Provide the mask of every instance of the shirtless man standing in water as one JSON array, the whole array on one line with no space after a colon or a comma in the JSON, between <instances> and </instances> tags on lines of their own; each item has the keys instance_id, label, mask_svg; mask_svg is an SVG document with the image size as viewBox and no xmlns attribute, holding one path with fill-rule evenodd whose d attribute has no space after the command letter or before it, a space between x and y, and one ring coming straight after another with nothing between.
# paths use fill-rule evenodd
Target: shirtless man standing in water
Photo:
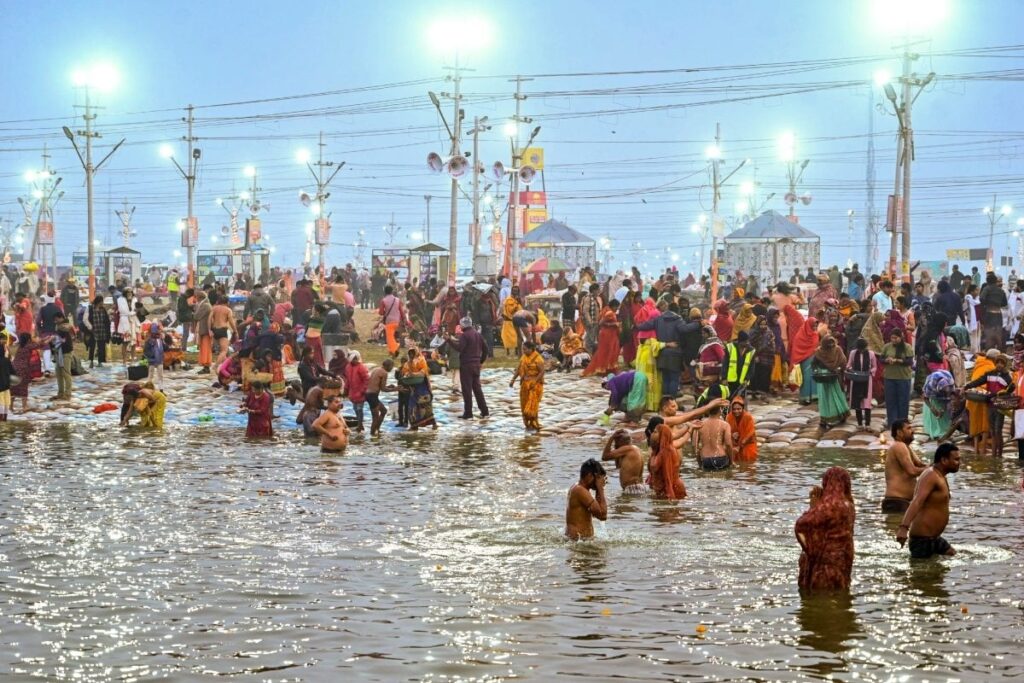
<instances>
[{"instance_id":1,"label":"shirtless man standing in water","mask_svg":"<svg viewBox=\"0 0 1024 683\"><path fill-rule=\"evenodd\" d=\"M237 328L233 312L229 305L226 297L220 297L216 301L211 310L209 321L213 342L216 347L218 355L215 362L218 367L226 358L230 342L230 334L234 333L237 337Z\"/></svg>"},{"instance_id":2,"label":"shirtless man standing in water","mask_svg":"<svg viewBox=\"0 0 1024 683\"><path fill-rule=\"evenodd\" d=\"M321 451L325 453L340 453L344 451L347 445L350 431L342 418L338 415L342 406L342 399L338 396L332 396L328 403L327 410L314 421L312 425L313 429L321 435Z\"/></svg>"},{"instance_id":3,"label":"shirtless man standing in water","mask_svg":"<svg viewBox=\"0 0 1024 683\"><path fill-rule=\"evenodd\" d=\"M941 535L948 523L950 494L947 475L958 471L960 466L960 455L957 446L951 443L941 443L936 450L932 466L926 469L918 481L913 500L906 512L897 532L896 540L902 546L907 542L909 533L909 549L912 558L929 558L935 555L953 556L957 553Z\"/></svg>"},{"instance_id":4,"label":"shirtless man standing in water","mask_svg":"<svg viewBox=\"0 0 1024 683\"><path fill-rule=\"evenodd\" d=\"M607 476L601 463L592 458L582 464L579 481L569 489L567 499L565 536L571 540L577 540L594 537L592 520L594 516L603 521L607 516L607 505L604 492ZM590 490L595 490L595 496L591 495Z\"/></svg>"},{"instance_id":5,"label":"shirtless man standing in water","mask_svg":"<svg viewBox=\"0 0 1024 683\"><path fill-rule=\"evenodd\" d=\"M619 471L620 484L625 494L645 495L649 492L647 487L643 482L643 458L639 448L633 445L628 432L623 428L613 433L606 443L602 455L602 461L614 460Z\"/></svg>"},{"instance_id":6,"label":"shirtless man standing in water","mask_svg":"<svg viewBox=\"0 0 1024 683\"><path fill-rule=\"evenodd\" d=\"M904 513L910 505L919 476L928 468L907 446L913 442L914 432L909 420L897 419L891 426L891 433L894 440L885 456L885 472L886 488L880 511L884 513Z\"/></svg>"},{"instance_id":7,"label":"shirtless man standing in water","mask_svg":"<svg viewBox=\"0 0 1024 683\"><path fill-rule=\"evenodd\" d=\"M722 408L717 408L710 412L704 420L698 432L697 441L698 461L703 470L724 470L731 465L733 454L731 431L729 425L722 417Z\"/></svg>"}]
</instances>

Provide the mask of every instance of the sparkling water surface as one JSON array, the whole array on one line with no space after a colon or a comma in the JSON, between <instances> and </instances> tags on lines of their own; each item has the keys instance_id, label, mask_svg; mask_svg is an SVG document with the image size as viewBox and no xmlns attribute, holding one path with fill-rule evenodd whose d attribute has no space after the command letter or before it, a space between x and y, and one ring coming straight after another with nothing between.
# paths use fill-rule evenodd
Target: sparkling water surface
<instances>
[{"instance_id":1,"label":"sparkling water surface","mask_svg":"<svg viewBox=\"0 0 1024 683\"><path fill-rule=\"evenodd\" d=\"M879 453L816 449L763 453L759 461L725 473L701 473L685 459L683 476L691 497L679 502L624 497L612 472L608 523L597 523L598 539L573 544L562 539L565 495L585 458L599 455L598 445L496 432L389 434L379 440L357 437L344 456L325 456L290 429L270 443L245 440L239 430L218 426L168 428L164 434L85 426L7 424L0 436L0 673L9 680L205 680L220 676L264 681L726 680L1020 680L1024 677L1021 474L1015 458L1002 461L965 456L961 472L951 477L953 517L945 536L961 553L951 560L913 561L892 541L896 523L877 512L884 474ZM796 589L798 548L792 530L812 484L833 464L850 468L858 507L854 583L849 598L801 599Z\"/></svg>"}]
</instances>

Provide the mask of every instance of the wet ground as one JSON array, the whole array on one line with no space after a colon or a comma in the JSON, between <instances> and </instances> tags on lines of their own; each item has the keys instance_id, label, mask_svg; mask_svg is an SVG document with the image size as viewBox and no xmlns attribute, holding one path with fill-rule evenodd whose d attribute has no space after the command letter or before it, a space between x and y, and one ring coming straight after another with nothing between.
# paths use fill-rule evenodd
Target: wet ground
<instances>
[{"instance_id":1,"label":"wet ground","mask_svg":"<svg viewBox=\"0 0 1024 683\"><path fill-rule=\"evenodd\" d=\"M1024 639L1020 470L1015 461L966 457L961 473L952 476L953 521L945 536L961 551L953 560L913 561L892 541L896 523L876 512L884 478L878 451L829 448L765 449L759 461L723 474L697 472L688 457L682 473L691 497L679 502L623 497L612 484L609 518L593 541L570 544L561 537L565 495L584 459L599 454L598 434L578 438L523 436L516 414L468 424L447 418L439 431L355 438L345 455L325 457L286 423L295 409L284 403L274 442L247 441L233 412L236 396L214 400L214 421L196 424L195 413L210 413L203 389L170 391L169 427L159 434L115 427L116 416L78 417L0 426L0 674L15 680L199 680L228 675L244 680L464 681L586 679L679 680L1019 680L1024 674L1018 644ZM858 506L854 583L849 600L802 600L795 589L798 550L791 527L806 505L808 488L835 463L851 469ZM583 413L600 411L601 396L565 400Z\"/></svg>"}]
</instances>

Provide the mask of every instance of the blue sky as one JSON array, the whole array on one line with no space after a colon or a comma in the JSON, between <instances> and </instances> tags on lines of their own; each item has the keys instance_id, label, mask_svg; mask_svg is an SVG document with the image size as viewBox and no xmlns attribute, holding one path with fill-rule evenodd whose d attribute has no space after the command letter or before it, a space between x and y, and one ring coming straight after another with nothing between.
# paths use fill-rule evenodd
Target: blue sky
<instances>
[{"instance_id":1,"label":"blue sky","mask_svg":"<svg viewBox=\"0 0 1024 683\"><path fill-rule=\"evenodd\" d=\"M128 141L96 178L97 236L118 244L116 209L125 197L137 207L133 226L146 261L170 261L179 239L173 223L185 213L185 183L156 149L185 133L179 119L188 103L198 105L196 131L203 152L196 203L206 249L228 216L212 201L246 185L241 168L255 164L269 209L263 227L277 246L276 259L290 265L301 261L309 212L297 200L298 189L310 187L308 171L293 160L296 148L313 148L318 130L328 134L327 159L347 161L332 189L332 264L351 260L357 230L365 230L371 246L384 244L382 226L394 217L404 243L424 229L424 194L432 193L432 240L447 244L448 179L426 172L426 153L446 150L446 134L427 97L426 90L444 91L445 49L426 38L431 20L448 15L485 17L493 27L493 42L465 60L475 71L464 82L466 117L487 116L498 126L481 137L481 160L508 160L508 142L499 131L514 107L508 76L682 69L869 57L877 60L778 74L776 67L650 74L539 77L527 84L523 113L536 118L547 163L544 180L554 215L593 237L607 236L615 243L613 267L637 261L654 270L673 254L691 267L700 241L689 230L697 216L711 207L703 153L720 122L727 169L751 159L724 194L725 214L732 215L739 180L759 182L761 196L778 193L765 207L783 211L784 167L778 160L776 138L786 130L796 134L798 157L811 159L800 191L813 195L811 206L799 208L802 224L822 235L824 263L865 260L866 154L869 124L876 130L876 209L882 214L892 184L895 118L870 108L870 78L879 67L899 71L891 37L878 31L868 2L521 2L514 5L406 2L88 3L7 1L0 37L8 58L0 107L0 216L21 219L16 197L28 191L22 174L38 165L43 142L49 145L66 193L55 216L61 261L85 246L85 196L82 172L59 127L75 124L70 73L76 65L103 59L117 64L123 76L118 91L102 97L101 148L125 136ZM1007 250L1010 225L1023 214L1019 82L978 78L978 73L1024 68L1024 49L987 56L950 55L961 50L1016 44L1024 4L1010 0L949 0L949 16L930 35L916 68L944 75L916 103L917 161L914 167L914 257L940 259L946 248L986 248L988 225L980 209L993 201L1021 206L995 239L996 253ZM207 106L342 90L350 92L235 106ZM816 89L844 82L852 85L778 97L744 99L777 91ZM464 253L470 205L460 205L460 253ZM855 210L853 238L848 233L847 210ZM646 86L645 93L610 91Z\"/></svg>"}]
</instances>

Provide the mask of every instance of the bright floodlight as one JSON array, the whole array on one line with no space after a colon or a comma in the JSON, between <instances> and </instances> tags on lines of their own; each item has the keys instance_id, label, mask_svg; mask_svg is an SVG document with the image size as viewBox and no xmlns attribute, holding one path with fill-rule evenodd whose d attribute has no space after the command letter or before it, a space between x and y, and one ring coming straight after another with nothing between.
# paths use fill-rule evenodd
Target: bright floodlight
<instances>
[{"instance_id":1,"label":"bright floodlight","mask_svg":"<svg viewBox=\"0 0 1024 683\"><path fill-rule=\"evenodd\" d=\"M506 136L510 137L514 137L517 133L518 129L517 122L511 121L506 123L503 129Z\"/></svg>"},{"instance_id":2,"label":"bright floodlight","mask_svg":"<svg viewBox=\"0 0 1024 683\"><path fill-rule=\"evenodd\" d=\"M250 194L246 191L244 191L239 194L239 198L247 202L250 198Z\"/></svg>"},{"instance_id":3,"label":"bright floodlight","mask_svg":"<svg viewBox=\"0 0 1024 683\"><path fill-rule=\"evenodd\" d=\"M876 71L873 76L873 79L876 86L881 87L891 82L892 78L891 72L887 69L882 68Z\"/></svg>"},{"instance_id":4,"label":"bright floodlight","mask_svg":"<svg viewBox=\"0 0 1024 683\"><path fill-rule=\"evenodd\" d=\"M72 82L74 86L93 88L105 92L113 90L120 83L120 76L117 70L111 63L97 63L86 67L75 68L72 73Z\"/></svg>"},{"instance_id":5,"label":"bright floodlight","mask_svg":"<svg viewBox=\"0 0 1024 683\"><path fill-rule=\"evenodd\" d=\"M780 136L779 141L779 154L782 161L788 162L793 160L795 156L795 135L791 132L787 131Z\"/></svg>"},{"instance_id":6,"label":"bright floodlight","mask_svg":"<svg viewBox=\"0 0 1024 683\"><path fill-rule=\"evenodd\" d=\"M709 159L721 159L721 149L716 145L711 145L706 148L705 152L705 156Z\"/></svg>"},{"instance_id":7,"label":"bright floodlight","mask_svg":"<svg viewBox=\"0 0 1024 683\"><path fill-rule=\"evenodd\" d=\"M410 237L415 241L419 241L423 239L423 233L418 231L411 233Z\"/></svg>"},{"instance_id":8,"label":"bright floodlight","mask_svg":"<svg viewBox=\"0 0 1024 683\"><path fill-rule=\"evenodd\" d=\"M927 34L941 23L947 19L949 12L949 0L872 0L872 19L876 29L892 35L913 36Z\"/></svg>"},{"instance_id":9,"label":"bright floodlight","mask_svg":"<svg viewBox=\"0 0 1024 683\"><path fill-rule=\"evenodd\" d=\"M313 203L310 207L311 211L314 216L319 216L320 214L320 207L318 203Z\"/></svg>"},{"instance_id":10,"label":"bright floodlight","mask_svg":"<svg viewBox=\"0 0 1024 683\"><path fill-rule=\"evenodd\" d=\"M159 149L159 153L161 157L168 159L172 158L174 154L174 151L172 146L168 144L162 144Z\"/></svg>"},{"instance_id":11,"label":"bright floodlight","mask_svg":"<svg viewBox=\"0 0 1024 683\"><path fill-rule=\"evenodd\" d=\"M700 232L700 227L701 226L696 223L695 223L691 225L691 232L696 234Z\"/></svg>"},{"instance_id":12,"label":"bright floodlight","mask_svg":"<svg viewBox=\"0 0 1024 683\"><path fill-rule=\"evenodd\" d=\"M745 201L738 201L735 205L735 210L738 215L742 215L747 213L749 209L749 204Z\"/></svg>"},{"instance_id":13,"label":"bright floodlight","mask_svg":"<svg viewBox=\"0 0 1024 683\"><path fill-rule=\"evenodd\" d=\"M25 171L24 178L26 182L31 183L35 181L37 176L37 172L29 170L31 171Z\"/></svg>"},{"instance_id":14,"label":"bright floodlight","mask_svg":"<svg viewBox=\"0 0 1024 683\"><path fill-rule=\"evenodd\" d=\"M215 202L218 206L223 205L223 199L218 197L218 198L215 199Z\"/></svg>"},{"instance_id":15,"label":"bright floodlight","mask_svg":"<svg viewBox=\"0 0 1024 683\"><path fill-rule=\"evenodd\" d=\"M698 221L700 225L702 225L706 224L708 219L707 215L702 213L698 217Z\"/></svg>"},{"instance_id":16,"label":"bright floodlight","mask_svg":"<svg viewBox=\"0 0 1024 683\"><path fill-rule=\"evenodd\" d=\"M1003 205L1001 208L1001 214L1004 216L1009 216L1012 212L1012 206L1008 205Z\"/></svg>"},{"instance_id":17,"label":"bright floodlight","mask_svg":"<svg viewBox=\"0 0 1024 683\"><path fill-rule=\"evenodd\" d=\"M1020 218L1018 218L1016 224L1019 226L1024 226L1024 217Z\"/></svg>"},{"instance_id":18,"label":"bright floodlight","mask_svg":"<svg viewBox=\"0 0 1024 683\"><path fill-rule=\"evenodd\" d=\"M175 250L172 252L172 256L177 259L178 258L180 258L182 254L180 250Z\"/></svg>"},{"instance_id":19,"label":"bright floodlight","mask_svg":"<svg viewBox=\"0 0 1024 683\"><path fill-rule=\"evenodd\" d=\"M986 206L986 207L983 208L983 214L985 214L987 215L991 213L991 207Z\"/></svg>"},{"instance_id":20,"label":"bright floodlight","mask_svg":"<svg viewBox=\"0 0 1024 683\"><path fill-rule=\"evenodd\" d=\"M37 189L32 192L32 196L37 199L41 199L43 197L43 193L42 191Z\"/></svg>"},{"instance_id":21,"label":"bright floodlight","mask_svg":"<svg viewBox=\"0 0 1024 683\"><path fill-rule=\"evenodd\" d=\"M493 36L491 23L481 17L449 17L436 20L428 27L428 40L432 48L443 54L457 51L462 53L479 51L493 43Z\"/></svg>"},{"instance_id":22,"label":"bright floodlight","mask_svg":"<svg viewBox=\"0 0 1024 683\"><path fill-rule=\"evenodd\" d=\"M256 171L255 167L250 165L243 168L243 174L247 177L253 177L256 175Z\"/></svg>"},{"instance_id":23,"label":"bright floodlight","mask_svg":"<svg viewBox=\"0 0 1024 683\"><path fill-rule=\"evenodd\" d=\"M488 195L483 198L483 202L488 205L492 204L493 202L493 198L489 195Z\"/></svg>"},{"instance_id":24,"label":"bright floodlight","mask_svg":"<svg viewBox=\"0 0 1024 683\"><path fill-rule=\"evenodd\" d=\"M754 183L751 181L744 181L740 183L739 188L740 194L744 196L751 196L754 192Z\"/></svg>"},{"instance_id":25,"label":"bright floodlight","mask_svg":"<svg viewBox=\"0 0 1024 683\"><path fill-rule=\"evenodd\" d=\"M298 162L303 164L308 163L311 157L309 150L305 149L301 149L296 152L296 159Z\"/></svg>"},{"instance_id":26,"label":"bright floodlight","mask_svg":"<svg viewBox=\"0 0 1024 683\"><path fill-rule=\"evenodd\" d=\"M313 234L314 228L314 223L310 222L309 222L305 224L305 232L307 236L311 236Z\"/></svg>"}]
</instances>

